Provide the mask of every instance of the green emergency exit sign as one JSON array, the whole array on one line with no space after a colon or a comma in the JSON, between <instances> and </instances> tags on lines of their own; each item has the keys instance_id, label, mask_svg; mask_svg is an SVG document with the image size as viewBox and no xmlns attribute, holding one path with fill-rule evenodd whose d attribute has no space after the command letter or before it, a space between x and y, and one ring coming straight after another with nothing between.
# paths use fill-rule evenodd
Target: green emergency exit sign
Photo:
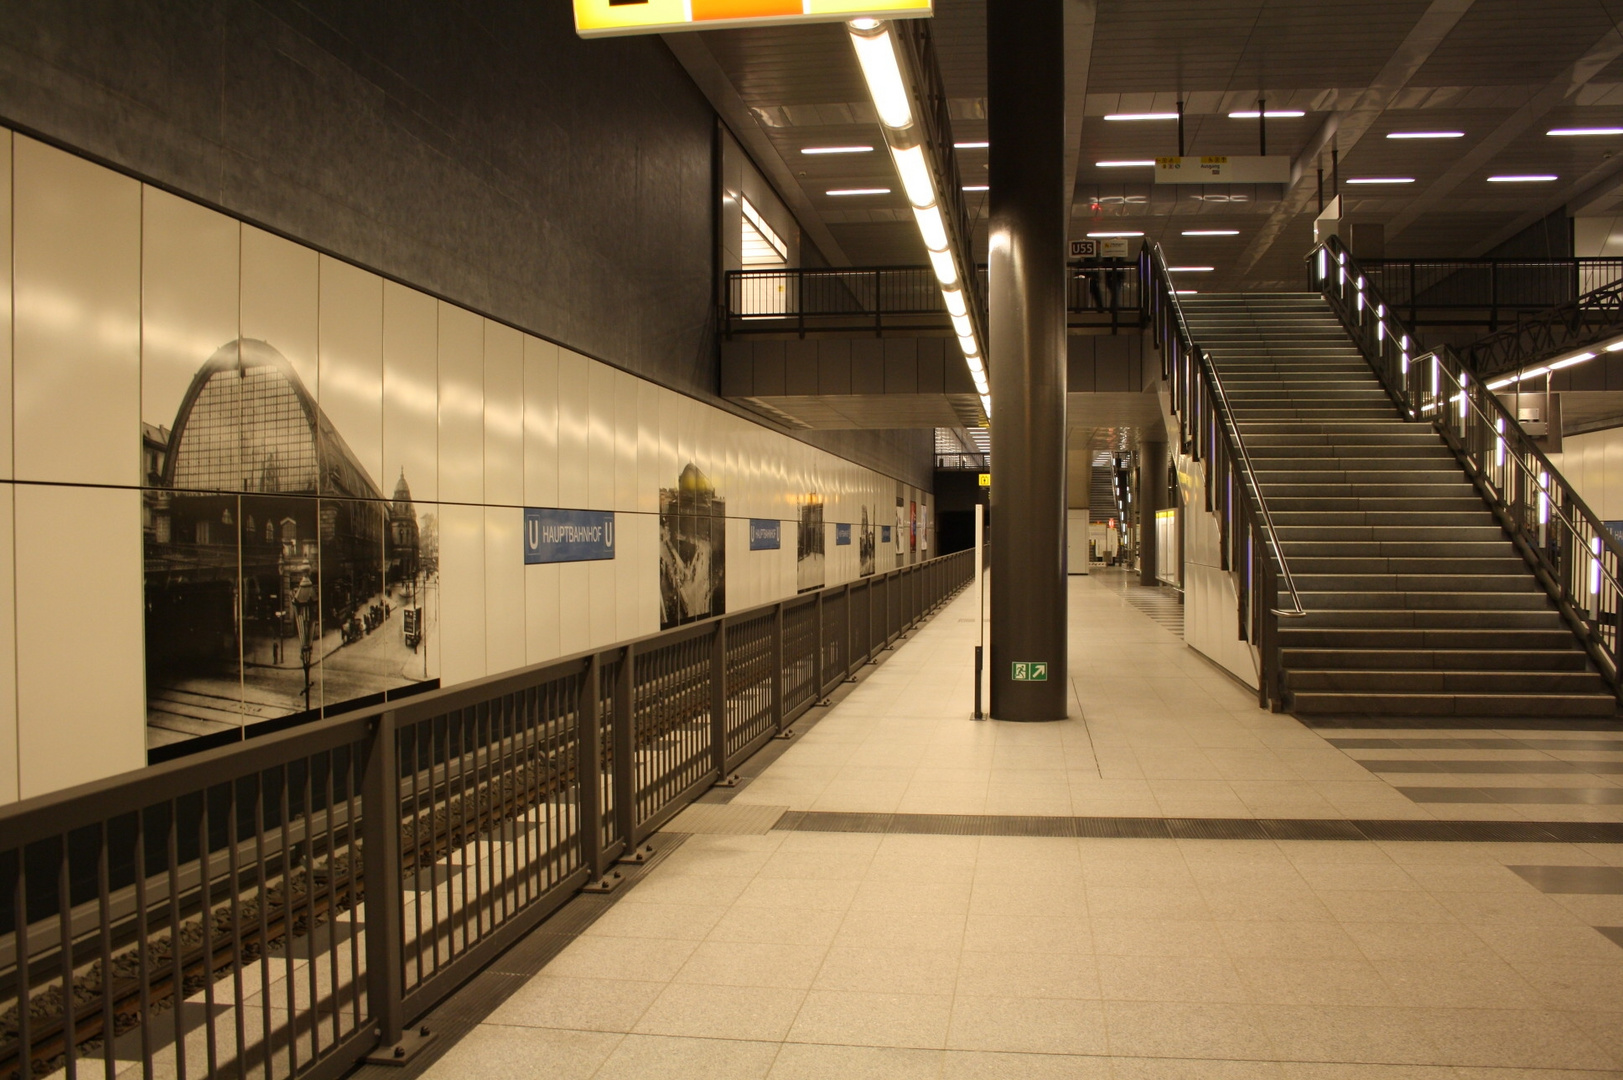
<instances>
[{"instance_id":1,"label":"green emergency exit sign","mask_svg":"<svg viewBox=\"0 0 1623 1080\"><path fill-rule=\"evenodd\" d=\"M1012 681L1046 682L1048 678L1048 662L1012 662Z\"/></svg>"}]
</instances>

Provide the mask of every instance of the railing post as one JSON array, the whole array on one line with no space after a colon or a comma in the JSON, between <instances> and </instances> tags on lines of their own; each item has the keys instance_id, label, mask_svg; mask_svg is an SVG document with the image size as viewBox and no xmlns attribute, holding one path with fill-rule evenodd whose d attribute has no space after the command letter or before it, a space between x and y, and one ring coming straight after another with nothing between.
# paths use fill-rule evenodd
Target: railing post
<instances>
[{"instance_id":1,"label":"railing post","mask_svg":"<svg viewBox=\"0 0 1623 1080\"><path fill-rule=\"evenodd\" d=\"M374 723L363 776L362 811L363 874L367 882L366 907L366 979L367 1007L380 1041L369 1060L400 1064L410 1059L428 1040L427 1028L406 1035L403 1005L403 904L400 853L400 791L395 711L382 712Z\"/></svg>"},{"instance_id":2,"label":"railing post","mask_svg":"<svg viewBox=\"0 0 1623 1080\"><path fill-rule=\"evenodd\" d=\"M635 747L635 663L634 646L626 645L619 670L615 698L615 711L612 729L614 775L614 808L618 832L628 851L633 849L639 839L636 834Z\"/></svg>"},{"instance_id":3,"label":"railing post","mask_svg":"<svg viewBox=\"0 0 1623 1080\"><path fill-rule=\"evenodd\" d=\"M814 653L814 680L813 697L814 701L822 697L825 680L825 657L826 647L824 633L824 592L820 590L815 594L814 607L815 638Z\"/></svg>"},{"instance_id":4,"label":"railing post","mask_svg":"<svg viewBox=\"0 0 1623 1080\"><path fill-rule=\"evenodd\" d=\"M713 764L719 782L727 780L727 736L726 713L726 618L716 619L714 638L712 642L711 669L712 690L711 701L711 735Z\"/></svg>"},{"instance_id":5,"label":"railing post","mask_svg":"<svg viewBox=\"0 0 1623 1080\"><path fill-rule=\"evenodd\" d=\"M854 661L852 645L853 607L852 587L849 582L845 584L844 621L844 638L845 642L844 657L844 670L843 677L846 681L851 679L854 668Z\"/></svg>"},{"instance_id":6,"label":"railing post","mask_svg":"<svg viewBox=\"0 0 1623 1080\"><path fill-rule=\"evenodd\" d=\"M774 729L781 733L785 729L783 701L784 633L784 603L780 601L775 607L772 635L772 641L771 718Z\"/></svg>"},{"instance_id":7,"label":"railing post","mask_svg":"<svg viewBox=\"0 0 1623 1080\"><path fill-rule=\"evenodd\" d=\"M586 664L585 683L577 707L576 775L583 864L590 868L593 881L601 880L606 870L603 857L601 791L601 654L593 654Z\"/></svg>"},{"instance_id":8,"label":"railing post","mask_svg":"<svg viewBox=\"0 0 1623 1080\"><path fill-rule=\"evenodd\" d=\"M875 337L882 337L882 307L881 294L882 282L880 270L874 270L874 283L875 287L874 298L875 320Z\"/></svg>"}]
</instances>

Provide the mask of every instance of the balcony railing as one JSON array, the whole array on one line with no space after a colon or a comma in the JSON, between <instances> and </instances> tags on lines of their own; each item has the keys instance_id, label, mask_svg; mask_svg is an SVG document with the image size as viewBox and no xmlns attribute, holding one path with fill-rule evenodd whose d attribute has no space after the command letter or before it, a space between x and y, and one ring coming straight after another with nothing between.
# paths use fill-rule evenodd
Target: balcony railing
<instances>
[{"instance_id":1,"label":"balcony railing","mask_svg":"<svg viewBox=\"0 0 1623 1080\"><path fill-rule=\"evenodd\" d=\"M775 333L883 333L950 329L950 321L933 271L927 266L903 267L759 269L727 272L727 334ZM1142 324L1140 270L1136 263L1113 266L1071 266L1067 288L1068 319L1071 325L1135 329ZM979 272L984 293L984 267Z\"/></svg>"},{"instance_id":2,"label":"balcony railing","mask_svg":"<svg viewBox=\"0 0 1623 1080\"><path fill-rule=\"evenodd\" d=\"M1359 263L1369 285L1380 292L1392 311L1403 313L1410 328L1445 325L1483 326L1492 331L1522 316L1567 303L1582 295L1623 279L1623 258L1566 258L1558 259L1370 259Z\"/></svg>"},{"instance_id":3,"label":"balcony railing","mask_svg":"<svg viewBox=\"0 0 1623 1080\"><path fill-rule=\"evenodd\" d=\"M964 551L842 585L489 679L293 729L0 809L0 1077L113 1075L133 1059L143 1075L338 1078L364 1059L402 1064L421 1043L420 1017L581 889L606 890L616 882L615 860L636 856L654 831L971 580L975 553Z\"/></svg>"}]
</instances>

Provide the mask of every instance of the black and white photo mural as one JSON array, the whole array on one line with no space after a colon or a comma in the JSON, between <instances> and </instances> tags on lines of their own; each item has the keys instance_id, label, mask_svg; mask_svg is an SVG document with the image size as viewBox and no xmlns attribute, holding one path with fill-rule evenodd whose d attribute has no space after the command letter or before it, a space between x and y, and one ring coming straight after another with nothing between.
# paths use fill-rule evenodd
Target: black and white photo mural
<instances>
[{"instance_id":1,"label":"black and white photo mural","mask_svg":"<svg viewBox=\"0 0 1623 1080\"><path fill-rule=\"evenodd\" d=\"M804 497L801 503L798 527L796 572L798 593L823 588L826 578L826 536L824 524L824 500L816 493L810 493Z\"/></svg>"},{"instance_id":2,"label":"black and white photo mural","mask_svg":"<svg viewBox=\"0 0 1623 1080\"><path fill-rule=\"evenodd\" d=\"M725 552L726 504L708 476L690 461L683 469L674 486L659 489L661 630L725 613Z\"/></svg>"},{"instance_id":3,"label":"black and white photo mural","mask_svg":"<svg viewBox=\"0 0 1623 1080\"><path fill-rule=\"evenodd\" d=\"M418 514L403 469L388 499L322 410L287 359L268 342L243 338L224 344L204 361L162 423L155 416L142 423L149 485L145 491L144 572L148 725L182 737L215 734L290 715L343 710L429 678L425 642L431 630L436 559L422 539L434 536L434 516ZM163 402L151 399L143 406L157 412Z\"/></svg>"},{"instance_id":4,"label":"black and white photo mural","mask_svg":"<svg viewBox=\"0 0 1623 1080\"><path fill-rule=\"evenodd\" d=\"M859 537L859 556L860 576L866 577L874 574L876 546L875 539L875 526L871 520L868 506L865 503L862 507Z\"/></svg>"}]
</instances>

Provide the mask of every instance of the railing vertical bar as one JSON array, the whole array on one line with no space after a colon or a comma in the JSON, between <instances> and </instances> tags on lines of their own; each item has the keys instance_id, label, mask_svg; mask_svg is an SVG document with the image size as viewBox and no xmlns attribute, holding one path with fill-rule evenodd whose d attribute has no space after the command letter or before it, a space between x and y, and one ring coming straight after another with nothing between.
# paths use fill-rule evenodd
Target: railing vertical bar
<instances>
[{"instance_id":1,"label":"railing vertical bar","mask_svg":"<svg viewBox=\"0 0 1623 1080\"><path fill-rule=\"evenodd\" d=\"M397 808L400 804L396 713L388 710L375 719L367 751L363 784L363 849L367 876L379 884L367 894L366 992L369 1014L379 1033L379 1046L387 1047L399 1043L404 1025L402 1006L403 974L400 946L402 931L402 890L390 887L391 870L400 863L400 840Z\"/></svg>"},{"instance_id":2,"label":"railing vertical bar","mask_svg":"<svg viewBox=\"0 0 1623 1080\"><path fill-rule=\"evenodd\" d=\"M97 887L99 955L102 975L100 982L101 1015L103 1036L103 1070L105 1080L114 1080L116 1067L113 1049L117 1032L113 1003L111 971L113 954L108 821L104 818L99 824L97 834ZM240 952L233 957L233 967L240 985ZM240 1061L242 1038L238 1037L238 1056ZM240 989L234 1001L241 1003ZM240 1029L240 1007L235 1010L239 1017L238 1024Z\"/></svg>"},{"instance_id":3,"label":"railing vertical bar","mask_svg":"<svg viewBox=\"0 0 1623 1080\"><path fill-rule=\"evenodd\" d=\"M278 795L282 896L281 904L284 981L288 1017L287 1036L289 1076L296 1074L300 1069L298 1046L299 1018L296 996L297 981L292 945L294 919L293 874L294 861L291 846L291 825L289 791L291 784L291 764L281 767Z\"/></svg>"},{"instance_id":4,"label":"railing vertical bar","mask_svg":"<svg viewBox=\"0 0 1623 1080\"><path fill-rule=\"evenodd\" d=\"M203 964L201 973L203 982L206 1076L213 1077L219 1074L215 1011L214 973L215 969L213 879L210 830L209 788L205 787L201 793L199 817L197 827L199 880L199 909Z\"/></svg>"},{"instance_id":5,"label":"railing vertical bar","mask_svg":"<svg viewBox=\"0 0 1623 1080\"><path fill-rule=\"evenodd\" d=\"M71 892L70 846L68 833L62 833L60 840L57 881L59 957L62 981L62 1018L65 1074L68 1080L77 1080L77 1039L78 1031L76 999L74 993L74 959ZM14 941L19 951L26 947L27 933L16 935Z\"/></svg>"}]
</instances>

